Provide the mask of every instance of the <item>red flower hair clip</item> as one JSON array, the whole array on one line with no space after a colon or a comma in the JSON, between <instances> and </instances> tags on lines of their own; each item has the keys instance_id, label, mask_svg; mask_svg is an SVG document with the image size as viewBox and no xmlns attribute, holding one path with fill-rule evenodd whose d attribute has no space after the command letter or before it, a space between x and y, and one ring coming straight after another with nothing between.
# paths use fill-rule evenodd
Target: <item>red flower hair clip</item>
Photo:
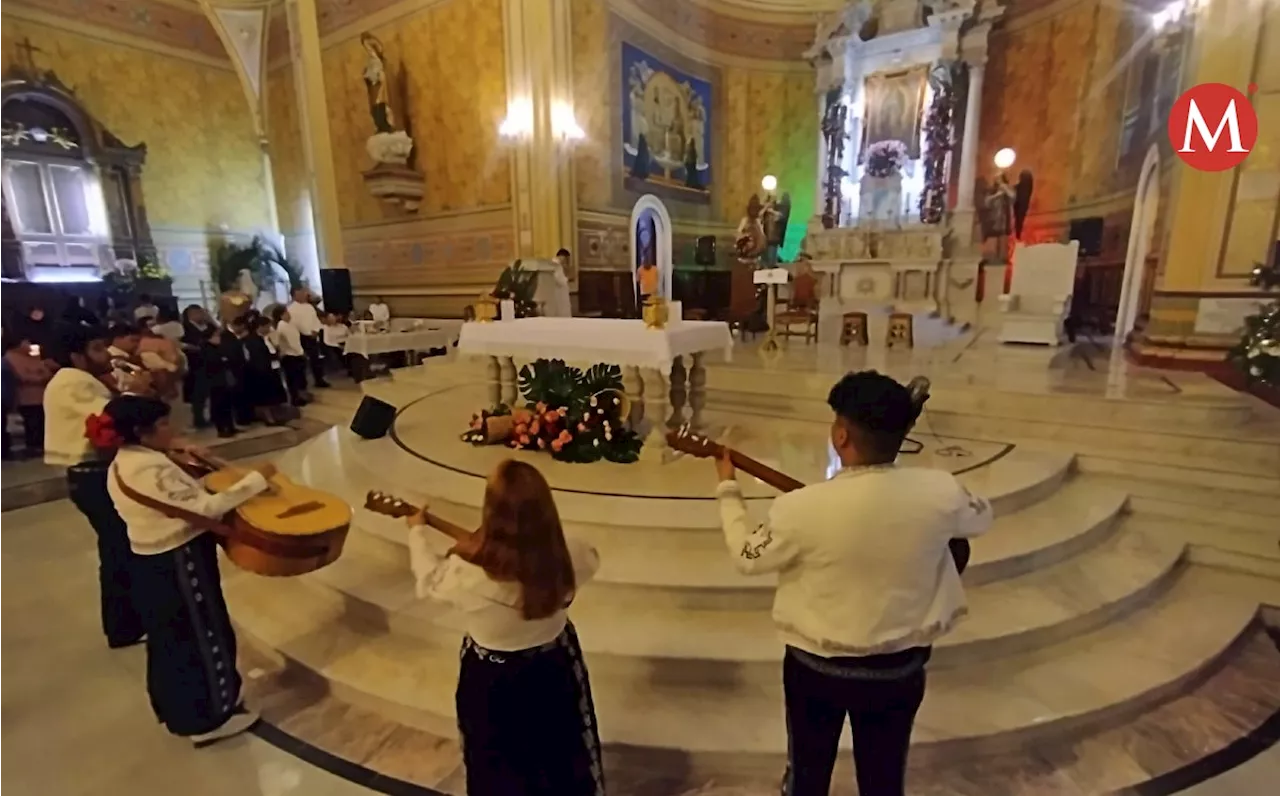
<instances>
[{"instance_id":1,"label":"red flower hair clip","mask_svg":"<svg viewBox=\"0 0 1280 796\"><path fill-rule=\"evenodd\" d=\"M114 449L120 447L122 443L122 439L115 429L112 417L104 412L100 414L93 414L88 416L85 421L85 436L96 449Z\"/></svg>"}]
</instances>

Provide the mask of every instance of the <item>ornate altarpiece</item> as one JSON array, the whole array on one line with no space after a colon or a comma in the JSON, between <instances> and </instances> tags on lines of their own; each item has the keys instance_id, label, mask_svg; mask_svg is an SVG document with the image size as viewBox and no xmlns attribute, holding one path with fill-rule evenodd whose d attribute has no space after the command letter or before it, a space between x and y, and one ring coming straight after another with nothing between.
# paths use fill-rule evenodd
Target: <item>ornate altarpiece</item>
<instances>
[{"instance_id":1,"label":"ornate altarpiece","mask_svg":"<svg viewBox=\"0 0 1280 796\"><path fill-rule=\"evenodd\" d=\"M29 161L53 165L78 166L94 178L100 187L105 215L105 229L79 239L67 238L80 254L75 261L84 264L80 270L90 278L101 276L118 259L156 261L157 255L146 214L141 177L146 158L146 144L127 145L109 131L86 110L71 88L62 83L52 70L40 70L31 65L14 67L5 74L0 95L0 140L6 165L11 161ZM44 245L35 239L24 242L21 228L13 223L10 192L6 186L2 245L4 274L6 278L30 279L33 275L27 254L31 247Z\"/></svg>"}]
</instances>

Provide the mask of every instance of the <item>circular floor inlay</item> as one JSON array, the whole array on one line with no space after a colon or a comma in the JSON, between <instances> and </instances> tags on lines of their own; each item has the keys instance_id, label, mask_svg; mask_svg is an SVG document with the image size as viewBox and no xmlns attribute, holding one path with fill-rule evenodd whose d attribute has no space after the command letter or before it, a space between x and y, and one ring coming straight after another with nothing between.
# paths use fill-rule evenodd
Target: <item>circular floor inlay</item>
<instances>
[{"instance_id":1,"label":"circular floor inlay","mask_svg":"<svg viewBox=\"0 0 1280 796\"><path fill-rule=\"evenodd\" d=\"M713 462L678 454L662 464L645 462L624 465L607 462L576 464L558 462L546 453L516 452L502 446L473 446L459 440L474 413L487 404L484 385L468 385L432 394L402 409L391 432L396 442L413 456L457 472L483 479L504 458L519 458L535 464L556 490L646 498L713 499L716 482ZM825 479L839 467L829 446L829 423L728 411L709 411L705 414L710 435L760 462L809 484ZM1011 447L1006 443L943 437L921 432L912 436L923 447L919 453L900 457L901 464L934 467L954 472L969 471L1003 456ZM748 497L770 497L777 491L742 473L739 478Z\"/></svg>"}]
</instances>

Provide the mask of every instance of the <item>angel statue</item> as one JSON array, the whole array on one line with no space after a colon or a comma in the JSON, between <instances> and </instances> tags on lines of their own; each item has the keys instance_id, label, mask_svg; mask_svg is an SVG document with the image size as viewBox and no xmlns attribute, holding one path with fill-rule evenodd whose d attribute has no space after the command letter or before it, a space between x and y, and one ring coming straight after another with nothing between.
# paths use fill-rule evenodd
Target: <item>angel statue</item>
<instances>
[{"instance_id":1,"label":"angel statue","mask_svg":"<svg viewBox=\"0 0 1280 796\"><path fill-rule=\"evenodd\" d=\"M386 60L381 42L371 34L363 33L359 39L367 55L363 76L367 89L370 111L377 133L392 133L396 128L396 121L391 105L389 79L386 68Z\"/></svg>"},{"instance_id":2,"label":"angel statue","mask_svg":"<svg viewBox=\"0 0 1280 796\"><path fill-rule=\"evenodd\" d=\"M746 213L740 221L737 230L735 246L740 261L755 262L764 251L767 245L767 241L761 220L761 216L764 209L758 194L753 194L748 203Z\"/></svg>"}]
</instances>

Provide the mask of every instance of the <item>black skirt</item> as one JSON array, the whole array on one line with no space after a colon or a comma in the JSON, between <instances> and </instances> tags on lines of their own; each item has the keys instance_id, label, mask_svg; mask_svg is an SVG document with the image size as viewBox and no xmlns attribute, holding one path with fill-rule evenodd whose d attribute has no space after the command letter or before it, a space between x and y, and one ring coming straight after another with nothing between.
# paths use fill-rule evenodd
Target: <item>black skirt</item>
<instances>
[{"instance_id":1,"label":"black skirt","mask_svg":"<svg viewBox=\"0 0 1280 796\"><path fill-rule=\"evenodd\" d=\"M600 746L588 676L573 624L569 624L557 639L539 647L512 652L487 650L464 637L456 702L469 796L602 796L605 792Z\"/></svg>"},{"instance_id":2,"label":"black skirt","mask_svg":"<svg viewBox=\"0 0 1280 796\"><path fill-rule=\"evenodd\" d=\"M228 719L240 701L241 679L236 669L236 642L221 588L214 535L205 533L177 548L161 554L137 556L136 599L147 635L147 686L152 706L159 721L177 736L194 736L212 731Z\"/></svg>"}]
</instances>

